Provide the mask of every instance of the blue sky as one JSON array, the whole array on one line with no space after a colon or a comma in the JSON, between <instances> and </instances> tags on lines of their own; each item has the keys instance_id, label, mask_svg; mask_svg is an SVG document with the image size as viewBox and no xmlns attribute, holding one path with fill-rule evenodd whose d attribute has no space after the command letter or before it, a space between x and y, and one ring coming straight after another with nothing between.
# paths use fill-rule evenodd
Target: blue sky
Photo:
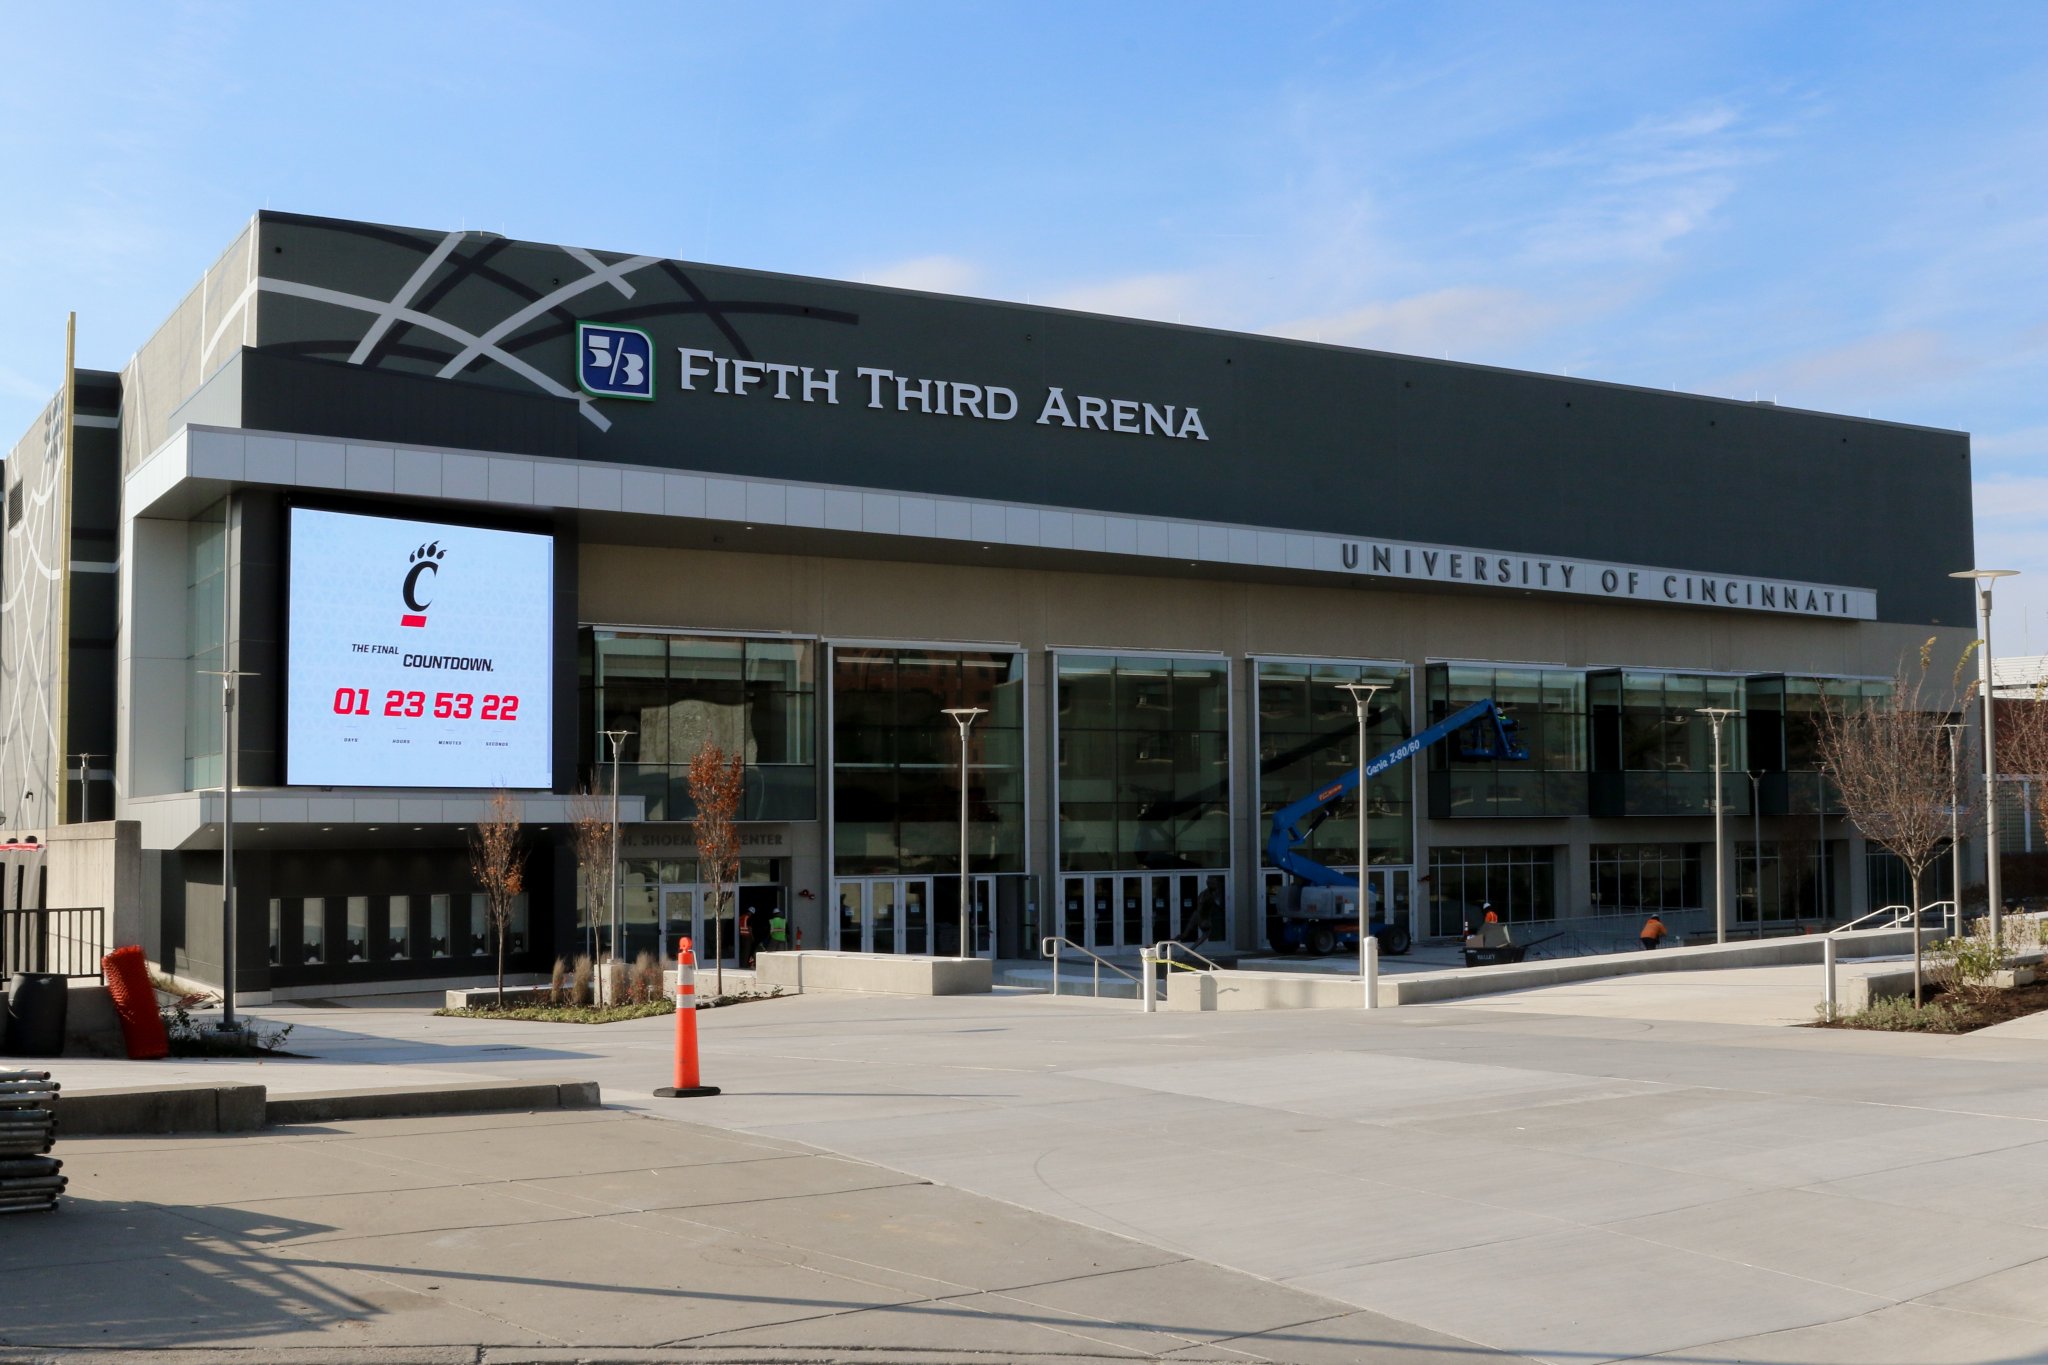
<instances>
[{"instance_id":1,"label":"blue sky","mask_svg":"<svg viewBox=\"0 0 2048 1365\"><path fill-rule=\"evenodd\" d=\"M1303 337L1963 429L1974 434L1980 562L2026 571L1999 590L1998 653L2048 650L2048 3L1884 4L914 4L580 5L414 1L403 4L82 4L9 7L0 103L0 445L10 444L58 383L65 311L78 310L82 364L122 364L253 212L263 206L946 290Z\"/></svg>"}]
</instances>

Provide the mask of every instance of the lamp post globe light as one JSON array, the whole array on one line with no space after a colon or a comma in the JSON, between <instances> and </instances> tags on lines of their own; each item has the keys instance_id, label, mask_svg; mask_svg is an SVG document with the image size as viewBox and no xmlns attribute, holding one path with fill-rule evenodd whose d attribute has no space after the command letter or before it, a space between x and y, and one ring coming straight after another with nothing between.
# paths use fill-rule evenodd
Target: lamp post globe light
<instances>
[{"instance_id":1,"label":"lamp post globe light","mask_svg":"<svg viewBox=\"0 0 2048 1365\"><path fill-rule=\"evenodd\" d=\"M1725 814L1722 792L1721 734L1723 722L1735 713L1731 708L1703 707L1695 711L1708 717L1712 727L1714 750L1715 877L1716 893L1715 907L1716 943L1726 943L1727 897L1725 850Z\"/></svg>"},{"instance_id":2,"label":"lamp post globe light","mask_svg":"<svg viewBox=\"0 0 2048 1365\"><path fill-rule=\"evenodd\" d=\"M985 707L951 707L942 711L957 723L960 743L960 909L959 956L963 961L972 955L971 926L971 888L970 883L968 798L969 776L968 754L969 732L974 720L987 712Z\"/></svg>"},{"instance_id":3,"label":"lamp post globe light","mask_svg":"<svg viewBox=\"0 0 2048 1365\"><path fill-rule=\"evenodd\" d=\"M1369 935L1369 908L1368 771L1367 732L1369 705L1373 696L1391 685L1384 683L1349 682L1337 685L1351 696L1356 712L1360 780L1357 788L1359 865L1358 884L1358 938L1359 974L1362 980L1367 974L1367 939Z\"/></svg>"},{"instance_id":4,"label":"lamp post globe light","mask_svg":"<svg viewBox=\"0 0 2048 1365\"><path fill-rule=\"evenodd\" d=\"M1993 591L1997 578L2017 576L2018 570L1974 569L1950 573L1950 578L1972 580L1977 587L1980 628L1979 674L1983 708L1985 805L1984 812L1987 905L1993 945L2001 945L2001 898L1996 793L1996 763L1990 623Z\"/></svg>"}]
</instances>

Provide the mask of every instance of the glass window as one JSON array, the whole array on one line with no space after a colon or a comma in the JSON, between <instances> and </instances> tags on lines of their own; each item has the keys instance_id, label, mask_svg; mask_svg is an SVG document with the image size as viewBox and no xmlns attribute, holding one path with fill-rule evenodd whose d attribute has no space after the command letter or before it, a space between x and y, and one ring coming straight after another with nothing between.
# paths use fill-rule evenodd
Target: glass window
<instances>
[{"instance_id":1,"label":"glass window","mask_svg":"<svg viewBox=\"0 0 2048 1365\"><path fill-rule=\"evenodd\" d=\"M1718 754L1724 810L1745 815L1752 809L1751 788L1746 778L1751 729L1745 679L1711 675L1630 670L1592 674L1588 680L1593 732L1592 813L1599 816L1639 815L1644 816L1712 815L1717 752L1715 720L1701 712L1708 707L1729 713L1719 724Z\"/></svg>"},{"instance_id":2,"label":"glass window","mask_svg":"<svg viewBox=\"0 0 2048 1365\"><path fill-rule=\"evenodd\" d=\"M351 896L346 899L345 960L350 963L368 962L370 949L369 934L369 898L365 896Z\"/></svg>"},{"instance_id":3,"label":"glass window","mask_svg":"<svg viewBox=\"0 0 2048 1365\"><path fill-rule=\"evenodd\" d=\"M1486 665L1434 664L1427 669L1427 715L1434 724L1475 702L1491 698L1517 726L1517 739L1529 753L1526 761L1505 760L1491 755L1490 721L1477 722L1431 747L1428 760L1431 818L1567 817L1587 814L1588 741L1585 675L1574 670L1503 668Z\"/></svg>"},{"instance_id":4,"label":"glass window","mask_svg":"<svg viewBox=\"0 0 2048 1365\"><path fill-rule=\"evenodd\" d=\"M958 723L945 710L976 706L984 711L969 725L967 746L969 861L975 873L1023 872L1024 657L1018 653L845 648L832 653L834 826L835 871L840 876L957 872L960 852L961 741Z\"/></svg>"},{"instance_id":5,"label":"glass window","mask_svg":"<svg viewBox=\"0 0 2048 1365\"><path fill-rule=\"evenodd\" d=\"M808 641L762 640L652 632L593 632L590 637L583 767L602 786L612 754L605 730L633 731L620 750L622 794L644 796L650 820L689 820L693 813L687 785L687 764L707 740L743 757L742 821L816 819L814 672L815 645Z\"/></svg>"},{"instance_id":6,"label":"glass window","mask_svg":"<svg viewBox=\"0 0 2048 1365\"><path fill-rule=\"evenodd\" d=\"M413 940L411 920L412 897L395 895L388 898L388 956L390 960L399 961L409 960L413 955Z\"/></svg>"},{"instance_id":7,"label":"glass window","mask_svg":"<svg viewBox=\"0 0 2048 1365\"><path fill-rule=\"evenodd\" d=\"M1556 917L1555 867L1556 849L1544 846L1436 847L1430 848L1429 932L1439 937L1461 934L1467 924L1478 925L1489 902L1499 921L1510 924L1549 921Z\"/></svg>"},{"instance_id":8,"label":"glass window","mask_svg":"<svg viewBox=\"0 0 2048 1365\"><path fill-rule=\"evenodd\" d=\"M451 956L451 897L446 894L435 894L430 897L429 951L432 958L441 959Z\"/></svg>"},{"instance_id":9,"label":"glass window","mask_svg":"<svg viewBox=\"0 0 2048 1365\"><path fill-rule=\"evenodd\" d=\"M1063 654L1054 659L1059 741L1055 778L1060 858L1064 871L1087 871L1227 867L1229 863L1229 666L1226 660Z\"/></svg>"},{"instance_id":10,"label":"glass window","mask_svg":"<svg viewBox=\"0 0 2048 1365\"><path fill-rule=\"evenodd\" d=\"M1594 845L1590 851L1593 913L1671 912L1702 908L1702 846L1697 844Z\"/></svg>"},{"instance_id":11,"label":"glass window","mask_svg":"<svg viewBox=\"0 0 2048 1365\"><path fill-rule=\"evenodd\" d=\"M281 959L282 901L273 897L268 903L268 964L273 967L280 965Z\"/></svg>"},{"instance_id":12,"label":"glass window","mask_svg":"<svg viewBox=\"0 0 2048 1365\"><path fill-rule=\"evenodd\" d=\"M327 961L327 941L325 919L325 900L321 898L305 898L301 904L301 939L303 964L320 965Z\"/></svg>"},{"instance_id":13,"label":"glass window","mask_svg":"<svg viewBox=\"0 0 2048 1365\"><path fill-rule=\"evenodd\" d=\"M482 893L472 893L469 898L470 904L469 924L470 928L471 956L480 958L490 956L495 950L490 929L487 897Z\"/></svg>"},{"instance_id":14,"label":"glass window","mask_svg":"<svg viewBox=\"0 0 2048 1365\"><path fill-rule=\"evenodd\" d=\"M1260 766L1259 836L1262 843L1274 812L1356 771L1359 762L1355 703L1343 688L1346 683L1380 683L1384 689L1372 695L1368 716L1367 746L1373 756L1396 746L1411 734L1410 705L1411 670L1403 666L1325 662L1259 661L1254 668ZM1375 863L1410 863L1413 858L1414 836L1410 769L1404 763L1371 780L1368 829ZM1307 854L1334 867L1357 868L1357 798L1355 792L1332 806L1299 847Z\"/></svg>"},{"instance_id":15,"label":"glass window","mask_svg":"<svg viewBox=\"0 0 2048 1365\"><path fill-rule=\"evenodd\" d=\"M219 786L223 779L222 680L206 672L224 667L224 572L227 544L224 500L199 513L187 526L186 567L187 678L184 753L185 786L191 789Z\"/></svg>"}]
</instances>

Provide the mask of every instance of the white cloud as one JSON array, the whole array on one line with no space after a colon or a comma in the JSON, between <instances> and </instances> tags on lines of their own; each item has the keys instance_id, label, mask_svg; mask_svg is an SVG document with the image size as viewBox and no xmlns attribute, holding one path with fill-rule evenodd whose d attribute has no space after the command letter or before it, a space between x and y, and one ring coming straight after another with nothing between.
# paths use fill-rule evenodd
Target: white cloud
<instances>
[{"instance_id":1,"label":"white cloud","mask_svg":"<svg viewBox=\"0 0 2048 1365\"><path fill-rule=\"evenodd\" d=\"M1055 307L1119 316L1166 321L1183 321L1205 325L1227 325L1220 307L1206 295L1196 275L1153 272L1066 288L1040 301Z\"/></svg>"},{"instance_id":2,"label":"white cloud","mask_svg":"<svg viewBox=\"0 0 2048 1365\"><path fill-rule=\"evenodd\" d=\"M1926 327L1881 333L1825 349L1784 358L1723 377L1708 385L1709 392L1729 392L1740 396L1755 392L1772 395L1790 406L1832 406L1859 410L1874 400L1892 400L1903 391L1950 378L1972 367L1973 363L1953 353L1946 334Z\"/></svg>"},{"instance_id":3,"label":"white cloud","mask_svg":"<svg viewBox=\"0 0 2048 1365\"><path fill-rule=\"evenodd\" d=\"M908 259L859 273L860 277L869 284L939 293L973 293L982 278L982 271L977 265L959 257L941 254Z\"/></svg>"},{"instance_id":4,"label":"white cloud","mask_svg":"<svg viewBox=\"0 0 2048 1365\"><path fill-rule=\"evenodd\" d=\"M1972 455L1981 460L2031 459L2048 463L2048 425L2037 425L2001 432L1972 433Z\"/></svg>"},{"instance_id":5,"label":"white cloud","mask_svg":"<svg viewBox=\"0 0 2048 1365\"><path fill-rule=\"evenodd\" d=\"M1460 354L1469 356L1497 347L1513 345L1553 326L1565 314L1565 307L1519 290L1465 286L1441 289L1394 300L1378 301L1338 312L1293 320L1267 329L1268 334L1415 354Z\"/></svg>"}]
</instances>

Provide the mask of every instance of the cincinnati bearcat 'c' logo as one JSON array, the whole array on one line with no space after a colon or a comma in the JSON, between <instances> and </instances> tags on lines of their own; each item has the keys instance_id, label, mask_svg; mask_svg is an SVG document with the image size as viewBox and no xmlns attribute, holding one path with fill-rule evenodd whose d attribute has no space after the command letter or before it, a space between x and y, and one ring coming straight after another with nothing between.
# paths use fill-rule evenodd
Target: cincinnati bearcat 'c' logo
<instances>
[{"instance_id":1,"label":"cincinnati bearcat 'c' logo","mask_svg":"<svg viewBox=\"0 0 2048 1365\"><path fill-rule=\"evenodd\" d=\"M406 627L423 627L427 625L426 613L432 601L430 593L446 554L437 541L417 548L409 557L409 567L403 579L401 595L407 612L401 616L400 625Z\"/></svg>"}]
</instances>

